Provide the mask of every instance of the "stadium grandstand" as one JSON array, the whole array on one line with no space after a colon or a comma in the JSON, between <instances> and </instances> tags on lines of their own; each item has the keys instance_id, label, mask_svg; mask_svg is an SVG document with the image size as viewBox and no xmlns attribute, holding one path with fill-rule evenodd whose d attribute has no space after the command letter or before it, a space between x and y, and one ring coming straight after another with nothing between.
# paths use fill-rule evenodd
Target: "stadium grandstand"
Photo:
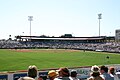
<instances>
[{"instance_id":1,"label":"stadium grandstand","mask_svg":"<svg viewBox=\"0 0 120 80\"><path fill-rule=\"evenodd\" d=\"M43 49L41 48L48 49L69 49L84 50L99 51L111 52L115 52L120 53L120 44L119 42L115 42L115 37L108 37L104 36L96 37L74 37L70 34L66 34L64 35L63 35L59 37L51 37L43 35L41 36L15 36L16 40L14 40L0 41L1 46L0 44L0 48L3 49L11 49L9 48L14 49Z\"/></svg>"}]
</instances>

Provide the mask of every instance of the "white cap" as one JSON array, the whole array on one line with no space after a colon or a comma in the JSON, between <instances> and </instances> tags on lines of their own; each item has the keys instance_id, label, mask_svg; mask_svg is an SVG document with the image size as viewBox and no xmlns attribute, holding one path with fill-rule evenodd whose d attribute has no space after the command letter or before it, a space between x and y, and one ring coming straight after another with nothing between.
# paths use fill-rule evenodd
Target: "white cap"
<instances>
[{"instance_id":1,"label":"white cap","mask_svg":"<svg viewBox=\"0 0 120 80\"><path fill-rule=\"evenodd\" d=\"M116 76L118 73L120 76L120 72L116 72Z\"/></svg>"},{"instance_id":2,"label":"white cap","mask_svg":"<svg viewBox=\"0 0 120 80\"><path fill-rule=\"evenodd\" d=\"M100 68L96 65L95 65L91 67L91 71L94 72L99 72L100 70Z\"/></svg>"}]
</instances>

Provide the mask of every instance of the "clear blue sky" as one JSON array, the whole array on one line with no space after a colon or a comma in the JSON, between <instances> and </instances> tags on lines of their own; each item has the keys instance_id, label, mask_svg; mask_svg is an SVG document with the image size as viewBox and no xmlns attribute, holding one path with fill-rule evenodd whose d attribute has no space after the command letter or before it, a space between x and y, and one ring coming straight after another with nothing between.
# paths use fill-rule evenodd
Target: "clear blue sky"
<instances>
[{"instance_id":1,"label":"clear blue sky","mask_svg":"<svg viewBox=\"0 0 120 80\"><path fill-rule=\"evenodd\" d=\"M32 35L38 36L40 35L55 36L60 36L64 34L72 34L72 35L77 37L84 36L98 36L99 34L99 25L98 14L101 13L102 13L101 25L101 36L113 36L115 35L115 31L116 29L120 29L120 0L0 0L0 39L8 39L10 34L11 35L13 39L15 35L30 35L30 23L28 20L28 16L33 16L33 20L31 24L32 30L31 29Z\"/></svg>"}]
</instances>

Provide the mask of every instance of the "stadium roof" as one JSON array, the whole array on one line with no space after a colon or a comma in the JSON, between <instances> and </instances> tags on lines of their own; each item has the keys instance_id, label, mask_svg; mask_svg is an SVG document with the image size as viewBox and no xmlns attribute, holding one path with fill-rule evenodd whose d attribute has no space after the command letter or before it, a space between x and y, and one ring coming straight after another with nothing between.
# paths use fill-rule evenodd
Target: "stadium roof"
<instances>
[{"instance_id":1,"label":"stadium roof","mask_svg":"<svg viewBox=\"0 0 120 80\"><path fill-rule=\"evenodd\" d=\"M71 38L66 37L62 38L64 37L46 37L32 36L17 36L17 39L34 39L39 40L37 39L42 40L100 40L105 38L103 37L69 37Z\"/></svg>"}]
</instances>

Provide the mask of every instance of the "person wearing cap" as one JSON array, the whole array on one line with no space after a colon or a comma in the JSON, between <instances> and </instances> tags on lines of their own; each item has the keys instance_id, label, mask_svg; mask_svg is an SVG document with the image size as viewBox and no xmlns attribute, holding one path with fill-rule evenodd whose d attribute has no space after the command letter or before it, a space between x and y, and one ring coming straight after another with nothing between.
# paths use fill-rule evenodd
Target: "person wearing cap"
<instances>
[{"instance_id":1,"label":"person wearing cap","mask_svg":"<svg viewBox=\"0 0 120 80\"><path fill-rule=\"evenodd\" d=\"M106 80L114 80L114 77L109 74L108 71L108 67L107 67L103 65L103 66L100 67L100 71L101 75L100 76L104 78Z\"/></svg>"},{"instance_id":2,"label":"person wearing cap","mask_svg":"<svg viewBox=\"0 0 120 80\"><path fill-rule=\"evenodd\" d=\"M70 74L68 68L66 67L61 67L60 69L59 67L58 73L58 77L53 80L71 80L69 78Z\"/></svg>"},{"instance_id":3,"label":"person wearing cap","mask_svg":"<svg viewBox=\"0 0 120 80\"><path fill-rule=\"evenodd\" d=\"M70 80L79 80L77 77L77 71L75 70L71 70L70 74L70 78L69 76Z\"/></svg>"},{"instance_id":4,"label":"person wearing cap","mask_svg":"<svg viewBox=\"0 0 120 80\"><path fill-rule=\"evenodd\" d=\"M100 70L98 66L95 65L91 67L91 73L89 78L86 79L89 80L103 80L105 79L100 76L100 71L99 73Z\"/></svg>"},{"instance_id":5,"label":"person wearing cap","mask_svg":"<svg viewBox=\"0 0 120 80\"><path fill-rule=\"evenodd\" d=\"M117 78L117 80L120 80L120 70L117 70L115 74L116 74Z\"/></svg>"},{"instance_id":6,"label":"person wearing cap","mask_svg":"<svg viewBox=\"0 0 120 80\"><path fill-rule=\"evenodd\" d=\"M57 74L55 70L50 70L48 73L48 77L50 80L54 80L57 76Z\"/></svg>"}]
</instances>

